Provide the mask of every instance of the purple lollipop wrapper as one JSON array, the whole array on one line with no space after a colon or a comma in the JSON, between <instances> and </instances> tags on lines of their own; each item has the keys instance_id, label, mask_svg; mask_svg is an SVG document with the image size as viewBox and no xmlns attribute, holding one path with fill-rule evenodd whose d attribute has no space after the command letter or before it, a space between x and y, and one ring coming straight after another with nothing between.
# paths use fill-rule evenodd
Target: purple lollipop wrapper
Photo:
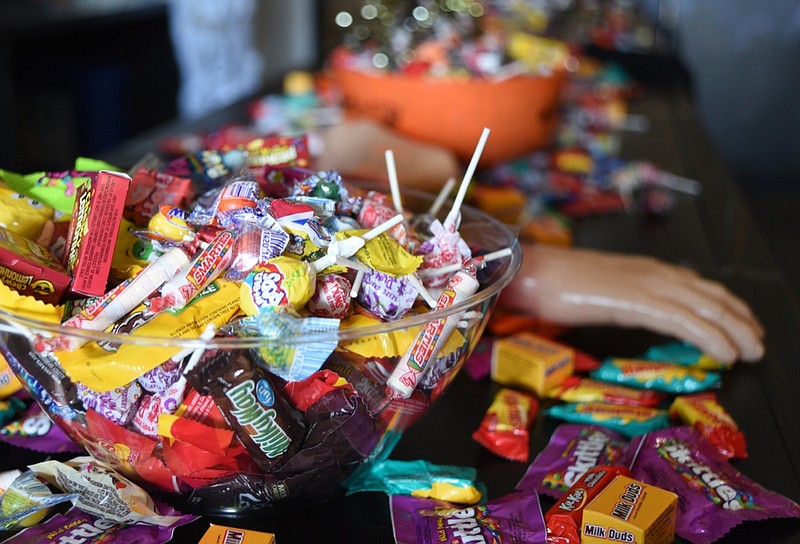
<instances>
[{"instance_id":1,"label":"purple lollipop wrapper","mask_svg":"<svg viewBox=\"0 0 800 544\"><path fill-rule=\"evenodd\" d=\"M622 464L625 459L628 443L621 434L613 430L594 425L562 424L553 433L547 446L538 454L516 486L517 491L535 491L558 499L588 470L594 466Z\"/></svg>"},{"instance_id":2,"label":"purple lollipop wrapper","mask_svg":"<svg viewBox=\"0 0 800 544\"><path fill-rule=\"evenodd\" d=\"M634 438L631 442L628 453L631 472L633 478L678 494L678 509L675 532L681 537L695 544L709 544L721 538L732 529L743 522L776 518L800 518L800 505L776 492L767 490L739 472L693 427L681 426L656 431Z\"/></svg>"},{"instance_id":3,"label":"purple lollipop wrapper","mask_svg":"<svg viewBox=\"0 0 800 544\"><path fill-rule=\"evenodd\" d=\"M142 395L142 390L138 383L134 381L130 384L105 392L94 391L80 383L77 384L78 398L82 401L85 408L95 410L109 420L119 425L125 425L131 420L137 409L139 401Z\"/></svg>"},{"instance_id":4,"label":"purple lollipop wrapper","mask_svg":"<svg viewBox=\"0 0 800 544\"><path fill-rule=\"evenodd\" d=\"M540 503L537 493L516 492L480 505L466 507L440 500L402 495L393 495L390 500L394 537L396 544L432 544L442 542L498 542L518 544L546 542L546 531Z\"/></svg>"},{"instance_id":5,"label":"purple lollipop wrapper","mask_svg":"<svg viewBox=\"0 0 800 544\"><path fill-rule=\"evenodd\" d=\"M141 387L148 392L157 394L164 393L174 383L180 378L182 370L181 365L181 361L177 361L173 359L170 359L146 372L136 380Z\"/></svg>"},{"instance_id":6,"label":"purple lollipop wrapper","mask_svg":"<svg viewBox=\"0 0 800 544\"><path fill-rule=\"evenodd\" d=\"M418 293L417 289L404 279L391 276L377 271L365 274L357 298L359 303L381 319L392 321L397 320L410 310L416 300Z\"/></svg>"},{"instance_id":7,"label":"purple lollipop wrapper","mask_svg":"<svg viewBox=\"0 0 800 544\"><path fill-rule=\"evenodd\" d=\"M145 542L152 544L166 543L172 539L175 528L196 520L197 516L183 515L180 520L169 526L162 526L143 524L123 525L98 518L73 507L63 514L57 514L42 523L23 530L3 542L14 544L37 544L53 542L113 542L117 544L131 544ZM166 505L158 504L158 512L163 515L182 515Z\"/></svg>"}]
</instances>

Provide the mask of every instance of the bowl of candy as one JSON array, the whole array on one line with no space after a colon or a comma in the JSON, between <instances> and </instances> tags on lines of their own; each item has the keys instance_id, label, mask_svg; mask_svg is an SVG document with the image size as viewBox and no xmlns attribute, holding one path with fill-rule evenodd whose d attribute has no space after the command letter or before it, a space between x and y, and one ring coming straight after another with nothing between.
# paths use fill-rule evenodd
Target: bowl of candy
<instances>
[{"instance_id":1,"label":"bowl of candy","mask_svg":"<svg viewBox=\"0 0 800 544\"><path fill-rule=\"evenodd\" d=\"M544 35L549 15L540 9L526 11L524 3L458 2L365 2L362 10L345 18L349 23L340 42L326 57L325 81L338 91L345 116L373 119L413 139L445 147L466 163L473 149L472 136L485 126L492 127L493 135L482 156L482 163L487 166L522 155L550 144L557 125L560 102L568 71L577 62L566 43Z\"/></svg>"},{"instance_id":2,"label":"bowl of candy","mask_svg":"<svg viewBox=\"0 0 800 544\"><path fill-rule=\"evenodd\" d=\"M437 214L442 200L421 192L403 191L400 204L376 186L343 182L336 172L273 168L268 179L245 172L228 178L182 206L151 206L152 216L142 218L141 192L128 174L111 171L91 172L77 189L63 257L64 270L54 261L38 268L51 274L67 272L71 282L61 293L40 289L31 293L4 281L0 286L0 351L30 394L70 438L95 457L164 499L193 512L237 516L300 508L338 496L343 480L361 463L388 452L399 436L445 391L480 338L498 295L519 269L521 254L514 235L500 222L455 200L446 216ZM108 263L103 257L125 217L137 244L148 243L152 253L124 279L113 273L98 292L91 282ZM27 239L14 234L4 251L21 253ZM131 187L123 208L111 196L120 186ZM267 186L273 195L278 184L285 190L284 196L263 196Z\"/></svg>"},{"instance_id":3,"label":"bowl of candy","mask_svg":"<svg viewBox=\"0 0 800 544\"><path fill-rule=\"evenodd\" d=\"M471 137L484 126L494 127L492 141L487 144L482 160L487 166L519 157L533 150L544 148L551 143L557 125L561 93L565 80L564 71L532 77L521 75L502 80L468 77L423 77L412 75L362 71L339 68L329 70L328 76L341 92L344 115L354 118L367 118L386 125L400 133L417 140L441 146L451 151L462 161L468 161L474 144Z\"/></svg>"}]
</instances>

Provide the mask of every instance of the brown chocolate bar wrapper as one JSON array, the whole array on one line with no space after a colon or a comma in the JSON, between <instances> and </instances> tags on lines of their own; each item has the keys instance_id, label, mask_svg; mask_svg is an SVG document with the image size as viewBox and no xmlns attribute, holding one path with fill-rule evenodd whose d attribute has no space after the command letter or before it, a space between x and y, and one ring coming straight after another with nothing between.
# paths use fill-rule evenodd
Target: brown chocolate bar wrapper
<instances>
[{"instance_id":1,"label":"brown chocolate bar wrapper","mask_svg":"<svg viewBox=\"0 0 800 544\"><path fill-rule=\"evenodd\" d=\"M188 381L199 393L213 396L227 422L259 468L267 472L272 472L278 469L302 447L305 430L299 411L295 410L282 395L280 379L258 366L249 358L247 350L213 350L207 352L188 377Z\"/></svg>"}]
</instances>

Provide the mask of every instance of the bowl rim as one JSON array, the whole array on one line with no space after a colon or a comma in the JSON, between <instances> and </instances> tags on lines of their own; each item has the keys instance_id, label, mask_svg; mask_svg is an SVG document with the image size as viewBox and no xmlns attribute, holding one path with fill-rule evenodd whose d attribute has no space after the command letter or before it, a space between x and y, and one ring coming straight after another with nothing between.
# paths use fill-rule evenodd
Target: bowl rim
<instances>
[{"instance_id":1,"label":"bowl rim","mask_svg":"<svg viewBox=\"0 0 800 544\"><path fill-rule=\"evenodd\" d=\"M462 301L449 307L374 325L307 334L278 339L261 337L216 337L210 340L194 337L190 338L111 333L104 331L95 331L65 326L15 314L0 307L0 333L22 334L32 340L36 336L63 335L94 341L133 345L166 347L182 349L238 349L293 345L303 345L316 342L329 342L335 339L337 343L372 336L377 336L423 325L431 320L444 318L469 309L499 294L511 281L521 266L522 254L518 238L507 225L477 208L465 204L461 206L462 228L466 217L472 222L486 222L503 232L511 242L507 266L500 276L473 295ZM347 180L346 186L366 190L378 190L385 192L387 187L378 183ZM414 189L404 189L402 194L432 202L435 196L430 193Z\"/></svg>"}]
</instances>

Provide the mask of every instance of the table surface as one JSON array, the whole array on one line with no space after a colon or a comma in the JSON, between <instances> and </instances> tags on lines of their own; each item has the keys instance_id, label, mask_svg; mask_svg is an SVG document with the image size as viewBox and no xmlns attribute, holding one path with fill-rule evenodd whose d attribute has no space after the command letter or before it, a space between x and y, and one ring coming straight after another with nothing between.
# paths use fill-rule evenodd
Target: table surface
<instances>
[{"instance_id":1,"label":"table surface","mask_svg":"<svg viewBox=\"0 0 800 544\"><path fill-rule=\"evenodd\" d=\"M684 93L672 89L652 90L630 103L632 113L641 113L651 119L649 132L626 134L623 145L623 158L651 160L664 170L702 181L704 191L697 197L681 195L667 220L655 221L636 214L617 214L577 220L574 231L576 245L619 252L650 255L690 267L707 276L721 281L749 303L766 328L766 355L759 364L739 364L724 374L719 399L741 427L748 442L749 458L735 462L736 468L762 486L800 502L800 403L795 401L800 380L800 328L797 299L774 262L720 159L698 124ZM489 380L474 382L463 372L423 418L404 434L391 457L395 459L424 459L433 463L475 467L491 499L510 493L528 465L503 460L488 452L471 439L497 389ZM175 542L198 541L210 522L273 532L281 544L316 542L393 542L387 497L380 493L360 493L293 513L246 519L204 518L176 531ZM589 327L572 330L562 340L597 357L635 356L654 344L672 340L646 331L611 327ZM800 520L772 520L740 525L719 542L755 542L800 543ZM103 158L121 166L129 166L154 146L153 133L139 138ZM558 422L539 414L531 430L531 459L545 446ZM31 458L30 454L5 445L0 450L5 468L22 468ZM195 127L210 129L244 110L239 107ZM545 509L553 503L544 496L541 501Z\"/></svg>"}]
</instances>

